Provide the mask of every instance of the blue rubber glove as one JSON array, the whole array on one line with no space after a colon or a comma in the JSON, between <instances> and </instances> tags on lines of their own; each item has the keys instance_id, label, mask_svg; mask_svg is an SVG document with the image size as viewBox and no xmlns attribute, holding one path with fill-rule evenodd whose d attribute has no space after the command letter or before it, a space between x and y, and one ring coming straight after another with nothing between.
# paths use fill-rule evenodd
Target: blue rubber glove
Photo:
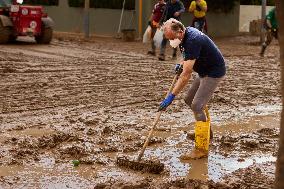
<instances>
[{"instance_id":1,"label":"blue rubber glove","mask_svg":"<svg viewBox=\"0 0 284 189\"><path fill-rule=\"evenodd\" d=\"M171 93L161 102L161 103L158 110L159 111L167 110L165 109L171 104L175 97L175 95Z\"/></svg>"},{"instance_id":2,"label":"blue rubber glove","mask_svg":"<svg viewBox=\"0 0 284 189\"><path fill-rule=\"evenodd\" d=\"M180 75L182 73L183 69L183 65L181 64L176 64L174 70L176 74Z\"/></svg>"}]
</instances>

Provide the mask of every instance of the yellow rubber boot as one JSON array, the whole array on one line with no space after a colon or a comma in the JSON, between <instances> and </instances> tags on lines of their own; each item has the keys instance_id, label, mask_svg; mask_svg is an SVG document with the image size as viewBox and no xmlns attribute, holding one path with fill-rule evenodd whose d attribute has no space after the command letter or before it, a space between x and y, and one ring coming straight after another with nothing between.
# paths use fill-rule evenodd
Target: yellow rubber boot
<instances>
[{"instance_id":1,"label":"yellow rubber boot","mask_svg":"<svg viewBox=\"0 0 284 189\"><path fill-rule=\"evenodd\" d=\"M182 160L187 160L198 159L203 158L208 156L209 145L210 137L210 122L208 121L205 122L201 121L197 121L195 124L195 147L191 152L181 155L180 158Z\"/></svg>"},{"instance_id":2,"label":"yellow rubber boot","mask_svg":"<svg viewBox=\"0 0 284 189\"><path fill-rule=\"evenodd\" d=\"M188 160L197 159L203 158L208 156L209 145L210 141L210 117L209 112L207 107L205 107L204 112L205 110L206 118L207 116L206 122L200 121L196 121L195 126L195 147L191 152L187 153L184 154L180 156L180 159L184 160Z\"/></svg>"},{"instance_id":3,"label":"yellow rubber boot","mask_svg":"<svg viewBox=\"0 0 284 189\"><path fill-rule=\"evenodd\" d=\"M208 152L209 148L210 138L210 122L209 120L205 122L201 121L197 121L195 124L195 148L203 151Z\"/></svg>"}]
</instances>

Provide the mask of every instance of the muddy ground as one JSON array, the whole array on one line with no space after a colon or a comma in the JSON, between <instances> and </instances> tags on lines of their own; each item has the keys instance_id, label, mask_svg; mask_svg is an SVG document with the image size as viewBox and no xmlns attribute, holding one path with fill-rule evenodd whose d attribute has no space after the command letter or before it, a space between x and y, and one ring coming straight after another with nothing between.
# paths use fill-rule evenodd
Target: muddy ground
<instances>
[{"instance_id":1,"label":"muddy ground","mask_svg":"<svg viewBox=\"0 0 284 189\"><path fill-rule=\"evenodd\" d=\"M103 38L96 38L89 42L71 38L55 38L50 45L38 45L25 39L14 44L0 45L0 144L0 188L151 188L267 188L272 188L277 153L279 132L279 113L281 109L280 84L279 47L275 41L268 49L264 58L258 56L260 48L257 44L258 38L247 36L240 36L230 38L214 39L224 55L228 69L226 78L215 93L209 105L214 133L214 139L211 144L209 157L201 160L181 161L179 156L193 148L194 144L190 137L194 120L192 113L183 101L181 94L167 111L163 113L155 135L145 153L144 159L157 159L165 164L165 171L161 174L157 175L133 171L115 166L116 156L125 155L133 159L138 155L148 131L151 127L159 104L165 95L174 75L173 70L176 61L170 59L171 52L168 50L167 62L159 62L156 57L146 55L147 47L140 42L123 42L117 39ZM81 163L77 167L71 163L76 159Z\"/></svg>"}]
</instances>

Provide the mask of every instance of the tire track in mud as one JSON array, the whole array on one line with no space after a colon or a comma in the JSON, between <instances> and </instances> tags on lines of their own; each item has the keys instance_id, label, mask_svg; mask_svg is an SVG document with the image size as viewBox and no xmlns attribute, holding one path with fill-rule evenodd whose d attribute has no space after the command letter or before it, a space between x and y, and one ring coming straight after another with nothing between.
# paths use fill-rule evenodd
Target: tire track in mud
<instances>
[{"instance_id":1,"label":"tire track in mud","mask_svg":"<svg viewBox=\"0 0 284 189\"><path fill-rule=\"evenodd\" d=\"M31 51L33 53L14 53L14 47L8 47L2 49L7 61L5 66L1 64L1 68L9 65L11 69L1 73L4 82L1 85L1 92L0 99L3 103L0 109L2 114L6 114L20 112L34 112L35 116L40 116L36 113L40 110L47 109L51 111L60 107L71 106L87 105L91 104L95 106L103 104L109 106L115 103L120 107L120 99L123 93L127 94L127 91L132 91L132 99L126 99L121 101L123 105L139 103L145 101L141 96L141 92L138 88L144 88L150 83L143 81L138 81L150 71L147 64L147 60L143 60L141 65L138 67L134 64L140 61L140 56L136 57L127 53L103 50L97 50L93 48L77 48L73 45L74 50L86 55L84 58L79 57L74 59L73 56L61 56L63 52L51 52L50 48L37 50L35 46L23 47L23 52ZM44 58L49 55L58 58ZM41 59L41 56L44 56L39 64L36 60ZM21 50L22 46L17 46L17 50ZM115 96L117 100L112 100L111 96ZM24 56L25 62L21 62ZM56 48L56 44L51 46ZM66 49L71 47L66 45ZM154 75L149 77L153 79ZM148 95L148 92L142 94Z\"/></svg>"},{"instance_id":2,"label":"tire track in mud","mask_svg":"<svg viewBox=\"0 0 284 189\"><path fill-rule=\"evenodd\" d=\"M7 46L1 50L7 59L5 64L0 67L4 70L7 65L11 69L9 74L9 69L1 73L3 80L1 85L1 99L4 103L1 109L1 113L35 110L53 107L62 107L74 104L96 104L96 101L112 107L127 106L127 104L140 104L144 101L150 102L154 102L159 94L159 100L163 96L161 91L166 91L167 85L171 81L170 77L172 73L167 70L172 66L172 62L165 62L161 63L141 54L129 53L108 49L104 49L98 44L99 48L97 50L96 45L80 45L71 42L61 43L55 43L46 48L39 49L36 45L26 47L16 46L17 51L32 52L33 55L13 52L14 46ZM250 105L261 103L271 103L271 99L266 96L272 96L277 100L280 96L279 91L274 89L279 85L275 78L279 78L279 66L276 59L271 59L272 64L268 64L268 61L255 56L241 56L224 52L228 68L227 76L223 83L219 88L213 100L214 104L219 103L234 107ZM265 76L261 80L261 85L256 77ZM45 58L50 55L54 58ZM8 86L2 83L9 83ZM240 60L245 57L245 61ZM40 63L35 62L40 59ZM160 80L165 80L164 84ZM149 91L153 91L153 96ZM80 57L74 56L80 54ZM254 58L258 58L257 62Z\"/></svg>"}]
</instances>

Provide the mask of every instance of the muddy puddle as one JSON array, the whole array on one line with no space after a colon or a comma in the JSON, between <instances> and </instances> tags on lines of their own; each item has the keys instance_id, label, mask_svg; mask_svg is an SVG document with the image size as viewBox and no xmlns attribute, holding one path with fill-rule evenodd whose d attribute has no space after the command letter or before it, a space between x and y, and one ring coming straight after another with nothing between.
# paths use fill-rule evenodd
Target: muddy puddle
<instances>
[{"instance_id":1,"label":"muddy puddle","mask_svg":"<svg viewBox=\"0 0 284 189\"><path fill-rule=\"evenodd\" d=\"M159 175L143 173L117 167L114 162L115 158L119 155L125 155L131 158L136 158L139 151L124 153L120 152L104 153L112 160L105 164L96 163L92 164L85 163L81 160L80 166L74 166L71 159L62 163L57 163L54 157L41 155L37 161L28 161L22 165L0 166L0 176L6 186L29 188L35 187L44 188L89 188L99 183L108 183L118 181L125 182L150 178L155 179L158 183L164 180L187 179L196 179L206 181L211 180L215 182L220 182L225 176L230 174L237 170L248 167L252 165L270 162L275 162L276 158L272 151L265 151L251 149L247 152L237 146L233 153L218 153L224 150L219 148L222 144L221 136L226 136L230 130L231 136L236 136L238 139L243 140L238 136L242 133L260 133L265 129L272 134L277 134L277 127L279 124L278 114L272 116L260 116L254 117L243 123L233 123L222 125L213 125L214 135L214 141L211 145L209 157L203 159L188 161L179 160L179 156L193 148L193 141L186 136L190 133L192 128L188 127L176 127L174 123L170 130L160 130L155 132L155 138L163 138L163 142L154 143L145 151L144 159L159 159L165 166L165 171ZM40 136L44 133L52 133L52 130L28 129L24 131L13 131L13 136L29 135ZM130 134L123 134L129 138Z\"/></svg>"},{"instance_id":2,"label":"muddy puddle","mask_svg":"<svg viewBox=\"0 0 284 189\"><path fill-rule=\"evenodd\" d=\"M22 128L20 129L14 130L1 133L0 134L0 142L3 142L7 140L12 138L16 138L25 136L38 137L42 136L46 134L51 134L55 132L55 131L51 129L41 128L28 128L26 129Z\"/></svg>"}]
</instances>

